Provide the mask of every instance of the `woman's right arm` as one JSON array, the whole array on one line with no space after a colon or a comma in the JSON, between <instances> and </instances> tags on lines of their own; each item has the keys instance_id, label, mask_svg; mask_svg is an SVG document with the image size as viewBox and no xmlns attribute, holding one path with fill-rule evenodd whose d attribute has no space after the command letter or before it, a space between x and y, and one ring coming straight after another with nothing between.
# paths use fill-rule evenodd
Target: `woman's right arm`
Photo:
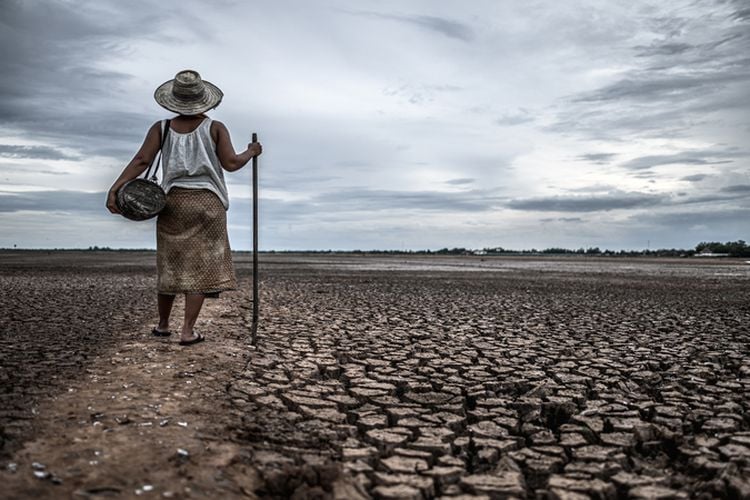
<instances>
[{"instance_id":1,"label":"woman's right arm","mask_svg":"<svg viewBox=\"0 0 750 500\"><path fill-rule=\"evenodd\" d=\"M157 153L160 147L161 123L157 121L149 130L140 149L125 168L111 187L108 193L106 205L110 212L115 214L120 212L116 204L116 193L124 184L140 175L151 164Z\"/></svg>"},{"instance_id":2,"label":"woman's right arm","mask_svg":"<svg viewBox=\"0 0 750 500\"><path fill-rule=\"evenodd\" d=\"M224 124L218 121L213 121L212 133L216 146L216 150L218 158L223 168L228 171L235 171L240 169L252 158L258 156L262 153L262 145L258 142L248 144L247 149L239 154L235 153L228 130Z\"/></svg>"}]
</instances>

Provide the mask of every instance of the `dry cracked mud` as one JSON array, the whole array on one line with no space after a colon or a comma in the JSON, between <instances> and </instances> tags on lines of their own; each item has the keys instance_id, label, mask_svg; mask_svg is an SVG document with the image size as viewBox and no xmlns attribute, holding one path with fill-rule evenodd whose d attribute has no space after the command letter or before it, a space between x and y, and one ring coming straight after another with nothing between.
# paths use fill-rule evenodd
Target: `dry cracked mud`
<instances>
[{"instance_id":1,"label":"dry cracked mud","mask_svg":"<svg viewBox=\"0 0 750 500\"><path fill-rule=\"evenodd\" d=\"M738 261L559 259L504 259L295 255L263 255L260 342L256 349L246 345L250 311L245 290L220 299L205 316L212 339L186 354L142 334L149 319L147 288L152 285L148 256L132 256L132 266L117 267L104 255L100 271L71 273L59 281L77 294L107 297L118 282L132 283L127 300L99 304L99 311L68 305L79 317L116 326L119 334L89 351L50 380L50 366L10 348L21 338L46 345L71 342L44 321L55 316L40 301L54 292L25 278L60 271L53 262L48 269L21 261L3 269L3 401L16 401L13 412L1 414L6 442L3 484L37 485L36 494L50 495L74 480L59 476L60 485L17 459L34 444L37 460L66 444L44 448L33 425L38 421L48 434L56 423L30 414L56 397L68 381L126 349L132 370L162 369L172 360L178 373L188 371L203 397L176 403L170 412L187 412L203 423L200 432L189 435L195 454L193 468L169 462L153 489L138 492L138 498L177 492L188 497L210 497L210 487L221 488L223 498L424 498L750 498L750 266ZM159 394L182 381L173 372L166 387L142 378L140 400L167 404ZM237 267L244 289L249 288L248 256L238 256ZM161 435L157 424L147 438L165 440L170 446L186 437ZM57 346L56 357L69 360L76 350ZM71 269L92 257L68 256ZM102 421L118 413L115 408L101 407ZM106 421L115 434L132 426ZM126 487L108 493L123 497L137 494ZM39 318L37 329L23 329L28 317ZM80 381L80 390L91 392L97 381ZM208 463L213 475L201 475L198 462Z\"/></svg>"}]
</instances>

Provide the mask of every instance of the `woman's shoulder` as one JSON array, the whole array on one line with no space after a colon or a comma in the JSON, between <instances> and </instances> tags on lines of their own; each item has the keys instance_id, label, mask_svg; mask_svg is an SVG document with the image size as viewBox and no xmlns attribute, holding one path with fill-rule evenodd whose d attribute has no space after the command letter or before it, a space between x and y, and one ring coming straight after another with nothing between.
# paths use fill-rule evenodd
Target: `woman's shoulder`
<instances>
[{"instance_id":1,"label":"woman's shoulder","mask_svg":"<svg viewBox=\"0 0 750 500\"><path fill-rule=\"evenodd\" d=\"M150 125L147 131L147 136L160 135L161 133L161 129L163 121L162 120L154 122L151 126Z\"/></svg>"},{"instance_id":2,"label":"woman's shoulder","mask_svg":"<svg viewBox=\"0 0 750 500\"><path fill-rule=\"evenodd\" d=\"M224 123L218 120L210 120L212 130L217 129L226 129L226 127Z\"/></svg>"},{"instance_id":3,"label":"woman's shoulder","mask_svg":"<svg viewBox=\"0 0 750 500\"><path fill-rule=\"evenodd\" d=\"M166 118L168 119L161 119L157 121L154 122L149 128L149 132L156 131L162 132L161 131L172 119Z\"/></svg>"},{"instance_id":4,"label":"woman's shoulder","mask_svg":"<svg viewBox=\"0 0 750 500\"><path fill-rule=\"evenodd\" d=\"M212 120L210 123L210 130L211 136L215 143L218 143L219 136L222 134L229 133L224 123L218 120Z\"/></svg>"}]
</instances>

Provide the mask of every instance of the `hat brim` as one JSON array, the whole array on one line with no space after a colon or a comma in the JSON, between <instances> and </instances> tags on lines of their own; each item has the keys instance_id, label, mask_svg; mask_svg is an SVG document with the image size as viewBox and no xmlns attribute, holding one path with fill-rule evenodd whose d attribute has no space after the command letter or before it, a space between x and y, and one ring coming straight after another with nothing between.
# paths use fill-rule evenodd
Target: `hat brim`
<instances>
[{"instance_id":1,"label":"hat brim","mask_svg":"<svg viewBox=\"0 0 750 500\"><path fill-rule=\"evenodd\" d=\"M169 80L158 87L154 93L154 98L159 105L168 110L183 115L196 115L208 111L218 106L223 98L223 93L218 87L207 81L203 80L205 87L205 91L204 95L200 100L190 101L184 101L175 97L172 91L174 80Z\"/></svg>"}]
</instances>

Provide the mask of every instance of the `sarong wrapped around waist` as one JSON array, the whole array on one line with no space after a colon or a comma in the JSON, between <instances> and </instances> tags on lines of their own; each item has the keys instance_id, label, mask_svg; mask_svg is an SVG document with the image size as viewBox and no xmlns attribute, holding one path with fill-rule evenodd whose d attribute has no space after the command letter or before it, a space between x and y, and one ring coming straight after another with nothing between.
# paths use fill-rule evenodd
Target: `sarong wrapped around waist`
<instances>
[{"instance_id":1,"label":"sarong wrapped around waist","mask_svg":"<svg viewBox=\"0 0 750 500\"><path fill-rule=\"evenodd\" d=\"M165 208L159 215L157 221L157 250L158 292L163 294L194 293L215 294L222 291L237 289L237 284L233 266L227 232L226 211L220 200L213 192L203 189L186 189L174 187L169 191Z\"/></svg>"}]
</instances>

